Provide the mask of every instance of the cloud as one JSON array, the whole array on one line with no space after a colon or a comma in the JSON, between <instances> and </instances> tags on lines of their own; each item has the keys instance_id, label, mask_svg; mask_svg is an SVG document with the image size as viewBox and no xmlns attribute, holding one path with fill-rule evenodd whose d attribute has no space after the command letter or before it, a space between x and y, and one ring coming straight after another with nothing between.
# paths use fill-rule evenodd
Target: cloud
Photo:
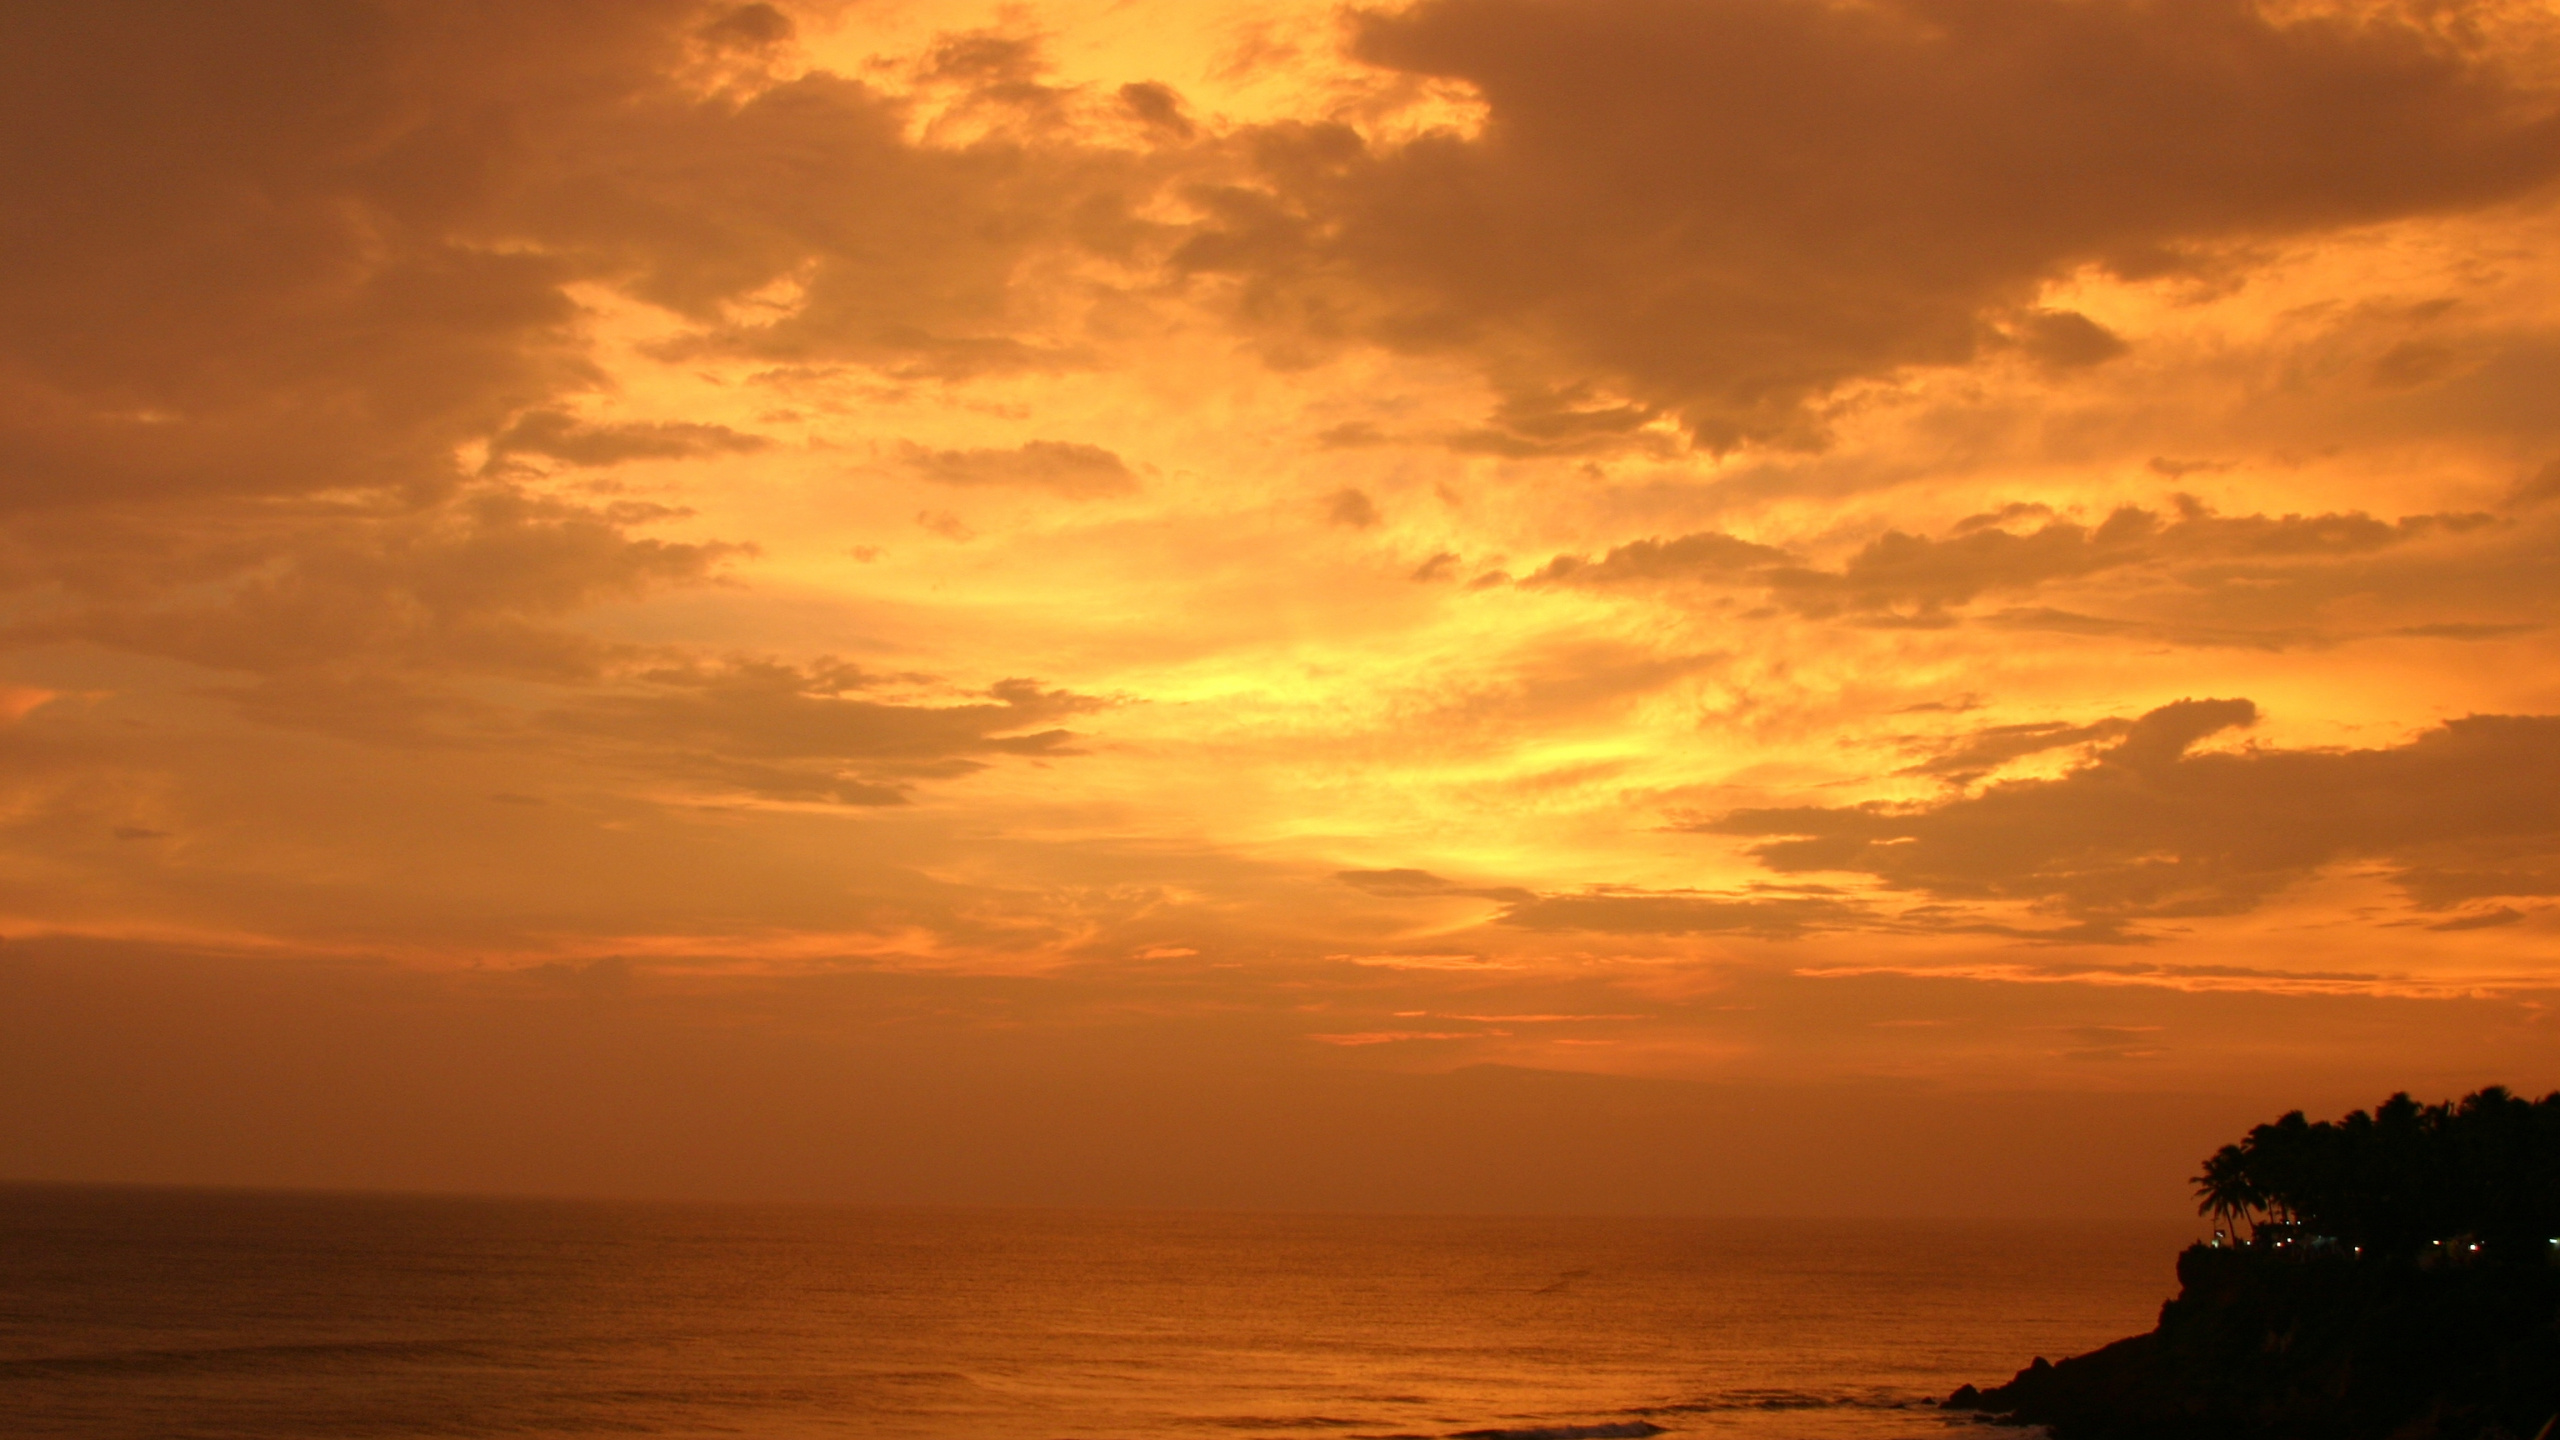
<instances>
[{"instance_id":1,"label":"cloud","mask_svg":"<svg viewBox=\"0 0 2560 1440\"><path fill-rule=\"evenodd\" d=\"M1893 529L1861 546L1832 569L1808 564L1787 551L1715 531L1620 544L1598 559L1560 555L1522 583L1600 585L1699 583L1760 588L1791 611L1814 618L1900 618L1942 624L1984 595L2016 595L2103 576L2127 578L2136 597L2209 595L2232 603L2231 612L2217 617L2225 637L2269 616L2269 582L2287 580L2315 590L2325 570L2431 541L2496 540L2497 520L2482 513L2419 514L2388 521L2360 512L2227 516L2183 494L2165 512L2127 505L2093 526L2055 517L2041 504L2015 504L1968 518L1936 537ZM1997 617L2004 624L2111 631L2142 629L2148 623L2015 608ZM2187 639L2217 633L2197 626Z\"/></svg>"},{"instance_id":2,"label":"cloud","mask_svg":"<svg viewBox=\"0 0 2560 1440\"><path fill-rule=\"evenodd\" d=\"M779 44L793 37L796 27L789 17L769 4L756 3L735 6L718 15L702 26L698 33L706 40L722 48L759 49Z\"/></svg>"},{"instance_id":3,"label":"cloud","mask_svg":"<svg viewBox=\"0 0 2560 1440\"><path fill-rule=\"evenodd\" d=\"M954 513L947 511L927 510L918 512L914 518L917 525L931 533L956 542L965 542L974 538L976 533Z\"/></svg>"},{"instance_id":4,"label":"cloud","mask_svg":"<svg viewBox=\"0 0 2560 1440\"><path fill-rule=\"evenodd\" d=\"M1525 903L1534 898L1528 890L1508 886L1468 887L1420 869L1397 868L1377 870L1349 870L1337 872L1334 878L1365 894L1394 899L1445 896L1496 900L1508 904Z\"/></svg>"},{"instance_id":5,"label":"cloud","mask_svg":"<svg viewBox=\"0 0 2560 1440\"><path fill-rule=\"evenodd\" d=\"M1484 972L1522 968L1517 960L1500 960L1470 953L1394 953L1388 954L1330 956L1326 958L1347 960L1352 964L1365 967L1406 971Z\"/></svg>"},{"instance_id":6,"label":"cloud","mask_svg":"<svg viewBox=\"0 0 2560 1440\"><path fill-rule=\"evenodd\" d=\"M2245 748L2246 701L2139 710L2179 690L2326 697L2316 733L2378 735L2465 711L2537 711L2560 591L2545 294L2542 204L2335 236L2336 227L2549 195L2554 131L2535 72L2393 18L2276 20L2244 0L1446 0L1320 17L1249 57L1199 57L1187 23L1129 51L1126 21L1056 13L1063 79L1024 28L936 36L934 7L570 1L97 3L1 10L0 285L0 810L12 944L30 925L220 935L227 946L396 951L408 969L525 963L496 1004L553 1005L581 974L760 1053L778 1030L923 1035L964 1070L1041 1027L1197 1050L1387 1063L1450 1023L1516 1028L1485 1053L1553 1065L1558 1017L1648 1013L1613 1065L1767 1064L1783 1030L1855 1033L1825 1065L1868 1073L1905 1055L1862 1038L1922 989L1742 974L1785 956L2155 989L2374 988L2527 973L2560 883L2546 717L2480 715L2378 750ZM2145 965L2076 966L2054 945L2153 938L2298 886L2325 926L2227 926L2322 946L2364 920L2303 878L2394 876L2418 905L2315 973L2202 932ZM2026 1042L1983 1041L2007 1000L1948 1002L1947 1043L2113 1054L2148 1043L2075 994ZM818 1019L801 999L727 1011L712 977L791 969L864 998ZM1838 453L1705 467L1690 448L1823 443ZM1745 846L1775 870L1855 879L1755 886L1721 877ZM1662 806L1726 837L1684 874ZM2159 641L2297 646L2285 655L2168 653ZM2271 1010L2228 1027L2258 1064ZM1390 1045L1326 1053L1306 1032Z\"/></svg>"},{"instance_id":7,"label":"cloud","mask_svg":"<svg viewBox=\"0 0 2560 1440\"><path fill-rule=\"evenodd\" d=\"M1893 531L1867 544L1834 573L1801 568L1771 575L1776 592L1810 614L1899 609L1935 612L1991 592L2017 592L2127 567L2230 561L2277 565L2366 554L2434 534L2480 528L2492 522L2486 515L2417 515L2389 523L2361 513L2225 517L2189 497L2178 497L2174 518L2136 507L2121 507L2095 527L2056 519L2023 534L1999 528L1993 516L1958 525L1951 534L1937 539Z\"/></svg>"},{"instance_id":8,"label":"cloud","mask_svg":"<svg viewBox=\"0 0 2560 1440\"><path fill-rule=\"evenodd\" d=\"M2531 476L2516 485L2510 496L2510 503L2520 509L2540 506L2560 498L2560 461L2553 461L2544 465Z\"/></svg>"},{"instance_id":9,"label":"cloud","mask_svg":"<svg viewBox=\"0 0 2560 1440\"><path fill-rule=\"evenodd\" d=\"M481 485L449 500L422 506L341 506L289 511L281 515L181 506L119 525L79 524L57 549L38 542L19 579L56 585L65 599L48 619L21 622L9 636L21 643L81 639L222 669L267 674L353 664L572 680L594 673L608 647L559 622L600 601L704 582L740 546L660 541L631 533L674 512L631 502L598 507L535 496L505 485ZM63 531L49 524L19 536L40 542Z\"/></svg>"},{"instance_id":10,"label":"cloud","mask_svg":"<svg viewBox=\"0 0 2560 1440\"><path fill-rule=\"evenodd\" d=\"M1603 585L1626 582L1718 579L1735 580L1793 560L1788 552L1719 532L1698 532L1668 540L1648 539L1617 546L1595 561L1576 556L1559 556L1520 583L1561 583Z\"/></svg>"},{"instance_id":11,"label":"cloud","mask_svg":"<svg viewBox=\"0 0 2560 1440\"><path fill-rule=\"evenodd\" d=\"M570 286L601 283L670 310L691 324L671 350L846 360L945 376L1065 362L1020 313L1015 274L1028 251L1108 231L1115 160L1066 148L1035 164L1018 138L947 147L913 144L901 99L825 71L706 93L692 84L704 54L751 54L789 37L790 20L773 8L649 0L601 8L563 3L329 10L254 1L215 14L104 0L0 20L0 117L18 140L0 158L10 264L0 284L0 512L175 499L452 488L457 448L483 440L493 461L534 454L577 465L751 451L767 443L718 424L574 420L564 401L605 384ZM797 286L788 305L736 304L778 281Z\"/></svg>"},{"instance_id":12,"label":"cloud","mask_svg":"<svg viewBox=\"0 0 2560 1440\"><path fill-rule=\"evenodd\" d=\"M722 664L646 671L609 691L585 695L543 716L543 724L560 733L613 744L626 762L660 775L771 798L869 805L902 803L906 784L919 779L950 778L983 769L991 755L1047 757L1066 753L1075 736L1053 722L1102 708L1105 701L1012 679L957 704L884 698L885 679L837 661L798 666L763 660L734 660Z\"/></svg>"},{"instance_id":13,"label":"cloud","mask_svg":"<svg viewBox=\"0 0 2560 1440\"><path fill-rule=\"evenodd\" d=\"M1507 1036L1509 1032L1489 1029L1463 1032L1432 1032L1404 1030L1334 1033L1310 1033L1305 1038L1324 1044L1343 1047L1362 1047L1374 1045L1414 1042L1479 1040Z\"/></svg>"},{"instance_id":14,"label":"cloud","mask_svg":"<svg viewBox=\"0 0 2560 1440\"><path fill-rule=\"evenodd\" d=\"M1789 938L1816 928L1834 928L1864 917L1864 912L1850 902L1822 895L1723 895L1692 891L1650 891L1621 887L1599 887L1584 891L1540 894L1517 886L1466 887L1419 869L1340 871L1334 878L1364 893L1388 899L1458 897L1498 901L1503 907L1492 923L1533 931L1660 935L1736 933ZM1426 959L1474 964L1475 956L1410 959L1367 957L1361 963L1422 963Z\"/></svg>"},{"instance_id":15,"label":"cloud","mask_svg":"<svg viewBox=\"0 0 2560 1440\"><path fill-rule=\"evenodd\" d=\"M491 747L537 757L586 784L614 771L652 785L851 804L901 804L914 783L971 773L997 757L1071 754L1060 718L1101 708L1101 701L1012 679L972 694L943 694L915 676L884 677L845 663L692 658L681 649L599 637L574 622L589 606L709 583L742 546L657 540L633 532L682 514L639 501L585 506L483 481L456 497L423 506L299 508L266 520L226 508L170 507L125 531L104 561L74 543L52 557L53 613L8 632L19 645L79 640L209 668L225 678L201 689L262 724L381 745ZM149 573L133 574L136 555L158 560Z\"/></svg>"},{"instance_id":16,"label":"cloud","mask_svg":"<svg viewBox=\"0 0 2560 1440\"><path fill-rule=\"evenodd\" d=\"M1380 524L1382 517L1373 500L1365 493L1355 488L1344 488L1327 497L1327 520L1334 525L1351 528L1370 528Z\"/></svg>"},{"instance_id":17,"label":"cloud","mask_svg":"<svg viewBox=\"0 0 2560 1440\"><path fill-rule=\"evenodd\" d=\"M1184 114L1180 97L1170 87L1154 82L1134 82L1120 86L1117 94L1130 111L1148 125L1163 130L1180 139L1189 139L1194 135L1196 126Z\"/></svg>"},{"instance_id":18,"label":"cloud","mask_svg":"<svg viewBox=\"0 0 2560 1440\"><path fill-rule=\"evenodd\" d=\"M988 374L1054 371L1090 363L1079 341L1053 333L1041 298L1019 283L1030 257L1042 252L1118 252L1127 259L1151 231L1131 213L1148 188L1128 154L1046 137L1060 93L1016 75L1024 41L986 36L945 47L938 79L964 87L978 113L1051 118L995 130L966 144L913 144L908 102L856 79L817 70L730 104L663 92L560 133L541 167L524 174L506 212L515 227L587 262L636 295L697 322L694 333L665 347L670 356L733 355L794 362L854 362L909 376L953 380ZM790 303L756 308L731 302L782 282L792 288Z\"/></svg>"},{"instance_id":19,"label":"cloud","mask_svg":"<svg viewBox=\"0 0 2560 1440\"><path fill-rule=\"evenodd\" d=\"M1119 455L1097 446L1073 442L1033 441L1011 449L930 449L910 444L904 450L906 464L916 474L935 483L963 487L994 486L1042 489L1075 500L1133 493L1140 482Z\"/></svg>"},{"instance_id":20,"label":"cloud","mask_svg":"<svg viewBox=\"0 0 2560 1440\"><path fill-rule=\"evenodd\" d=\"M0 158L0 224L0 570L6 639L19 646L80 643L214 670L201 688L254 722L372 744L483 747L640 776L643 784L869 804L1003 756L1066 754L1061 718L1099 703L1011 680L970 694L887 692L846 666L735 660L587 629L585 611L730 579L753 545L649 533L690 512L618 495L618 482L557 472L770 451L769 438L694 418L622 418L632 402L596 333L598 290L658 308L660 358L787 357L948 378L1069 363L1018 281L1034 250L1112 244L1129 158L1024 124L920 143L911 100L822 69L785 73L793 20L776 7L672 1L321 7L255 0L214 13L104 0L95 5L0 15L0 118L17 139ZM1012 450L912 450L918 471L943 484L1020 484L1080 498L1135 490L1129 466L1097 446L1037 440ZM985 119L1049 105L1034 46L946 44L928 83ZM966 536L958 518L931 514L927 527Z\"/></svg>"},{"instance_id":21,"label":"cloud","mask_svg":"<svg viewBox=\"0 0 2560 1440\"><path fill-rule=\"evenodd\" d=\"M1737 896L1675 891L1600 890L1591 892L1542 895L1513 904L1497 917L1496 923L1534 931L1580 931L1627 935L1745 934L1773 938L1797 937L1815 929L1850 927L1868 918L1862 906L1823 896Z\"/></svg>"},{"instance_id":22,"label":"cloud","mask_svg":"<svg viewBox=\"0 0 2560 1440\"><path fill-rule=\"evenodd\" d=\"M2033 722L1986 727L1963 736L1906 772L1936 776L1958 784L1969 783L2012 760L2056 749L2116 738L2129 732L2133 722L2112 718L2077 727L2060 722Z\"/></svg>"},{"instance_id":23,"label":"cloud","mask_svg":"<svg viewBox=\"0 0 2560 1440\"><path fill-rule=\"evenodd\" d=\"M1432 873L1417 869L1403 868L1376 870L1349 870L1338 872L1335 878L1365 894L1394 898L1450 893L1457 888L1454 883Z\"/></svg>"},{"instance_id":24,"label":"cloud","mask_svg":"<svg viewBox=\"0 0 2560 1440\"><path fill-rule=\"evenodd\" d=\"M2053 369L2077 369L2100 364L2127 353L2129 346L2117 335L2076 311L2034 311L2017 320L2012 334L2023 350L2038 362Z\"/></svg>"},{"instance_id":25,"label":"cloud","mask_svg":"<svg viewBox=\"0 0 2560 1440\"><path fill-rule=\"evenodd\" d=\"M1628 454L1671 455L1679 449L1671 436L1654 427L1662 415L1661 408L1596 393L1588 383L1542 387L1513 384L1482 425L1448 434L1442 442L1458 453L1520 458Z\"/></svg>"},{"instance_id":26,"label":"cloud","mask_svg":"<svg viewBox=\"0 0 2560 1440\"><path fill-rule=\"evenodd\" d=\"M588 424L561 410L530 411L489 442L491 465L513 454L538 454L579 466L608 466L634 459L688 458L707 455L752 453L769 447L772 441L719 425L682 422Z\"/></svg>"},{"instance_id":27,"label":"cloud","mask_svg":"<svg viewBox=\"0 0 2560 1440\"><path fill-rule=\"evenodd\" d=\"M2149 711L2124 730L2119 741L2059 778L1997 782L1975 793L1919 804L1741 810L1689 822L1694 831L1757 838L1751 854L1779 873L1854 872L1889 886L1951 900L2019 899L2106 928L2144 919L2239 914L2331 865L2354 861L2384 863L2418 904L2439 906L2475 896L2553 894L2560 882L2560 716L2479 715L2453 720L2394 748L2335 751L2252 748L2235 752L2189 753L2199 740L2255 722L2257 708L2246 700L2185 700Z\"/></svg>"},{"instance_id":28,"label":"cloud","mask_svg":"<svg viewBox=\"0 0 2560 1440\"><path fill-rule=\"evenodd\" d=\"M453 445L495 430L507 415L596 379L573 334L577 310L560 288L583 269L571 255L493 241L491 206L533 157L518 137L552 133L576 114L609 111L682 59L681 5L648 0L602 12L557 4L453 8L428 25L389 9L250 4L203 12L107 0L95 5L10 13L0 28L0 103L13 141L0 161L11 261L0 287L0 437L12 457L0 507L73 504L175 494L263 494L435 481L450 474Z\"/></svg>"},{"instance_id":29,"label":"cloud","mask_svg":"<svg viewBox=\"0 0 2560 1440\"><path fill-rule=\"evenodd\" d=\"M2427 929L2440 932L2457 932L2493 928L2520 923L2525 917L2523 913L2510 906L2500 906L2488 911L2460 916L2427 925Z\"/></svg>"},{"instance_id":30,"label":"cloud","mask_svg":"<svg viewBox=\"0 0 2560 1440\"><path fill-rule=\"evenodd\" d=\"M1698 444L1818 443L1826 397L1846 383L1911 367L1967 363L2009 334L2044 365L2089 365L2116 353L2117 342L2087 316L2027 310L2043 281L2091 263L2131 277L2208 268L2234 246L2357 223L2478 206L2527 192L2560 172L2549 93L2530 73L2442 41L2416 7L2284 18L2244 0L1828 4L1605 0L1427 0L1357 19L1357 55L1394 73L1470 86L1487 108L1481 130L1372 140L1341 124L1272 124L1249 136L1250 178L1194 192L1210 219L1177 257L1188 273L1232 280L1240 316L1289 345L1353 341L1474 356L1503 388L1527 394L1589 385L1640 415L1673 414Z\"/></svg>"}]
</instances>

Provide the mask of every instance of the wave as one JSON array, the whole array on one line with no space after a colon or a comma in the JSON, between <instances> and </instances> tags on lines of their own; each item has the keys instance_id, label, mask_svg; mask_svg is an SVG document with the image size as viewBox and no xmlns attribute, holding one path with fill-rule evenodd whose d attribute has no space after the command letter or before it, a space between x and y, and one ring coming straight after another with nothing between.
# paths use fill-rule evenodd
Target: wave
<instances>
[{"instance_id":1,"label":"wave","mask_svg":"<svg viewBox=\"0 0 2560 1440\"><path fill-rule=\"evenodd\" d=\"M1598 1425L1529 1425L1521 1430L1460 1430L1449 1436L1449 1440L1616 1440L1620 1437L1643 1437L1647 1435L1661 1435L1661 1427L1650 1420L1609 1420Z\"/></svg>"},{"instance_id":2,"label":"wave","mask_svg":"<svg viewBox=\"0 0 2560 1440\"><path fill-rule=\"evenodd\" d=\"M1834 1409L1893 1410L1931 1408L1935 1401L1907 1393L1881 1390L1816 1392L1787 1389L1744 1389L1718 1391L1689 1401L1633 1408L1627 1414L1654 1415L1713 1413L1752 1410L1777 1411Z\"/></svg>"},{"instance_id":3,"label":"wave","mask_svg":"<svg viewBox=\"0 0 2560 1440\"><path fill-rule=\"evenodd\" d=\"M1226 1428L1268 1430L1283 1429L1351 1429L1377 1422L1309 1414L1309 1416L1230 1416L1209 1418L1205 1423Z\"/></svg>"},{"instance_id":4,"label":"wave","mask_svg":"<svg viewBox=\"0 0 2560 1440\"><path fill-rule=\"evenodd\" d=\"M149 1373L208 1368L253 1368L275 1363L341 1359L399 1360L492 1359L494 1353L484 1345L451 1341L379 1341L244 1345L115 1351L86 1354L35 1357L0 1361L0 1376Z\"/></svg>"}]
</instances>

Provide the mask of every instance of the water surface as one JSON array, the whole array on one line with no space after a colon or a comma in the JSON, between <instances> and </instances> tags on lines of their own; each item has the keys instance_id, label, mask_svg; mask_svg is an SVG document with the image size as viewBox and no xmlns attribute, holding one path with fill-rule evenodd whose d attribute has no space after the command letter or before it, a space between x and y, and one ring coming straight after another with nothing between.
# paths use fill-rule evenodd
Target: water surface
<instances>
[{"instance_id":1,"label":"water surface","mask_svg":"<svg viewBox=\"0 0 2560 1440\"><path fill-rule=\"evenodd\" d=\"M1745 1440L1870 1440L1951 1433L1925 1398L2150 1326L2190 1226L1399 1217L671 1205L17 1187L0 1190L0 1408L13 1435L101 1437L636 1436L705 1437L1352 1437L1638 1425Z\"/></svg>"}]
</instances>

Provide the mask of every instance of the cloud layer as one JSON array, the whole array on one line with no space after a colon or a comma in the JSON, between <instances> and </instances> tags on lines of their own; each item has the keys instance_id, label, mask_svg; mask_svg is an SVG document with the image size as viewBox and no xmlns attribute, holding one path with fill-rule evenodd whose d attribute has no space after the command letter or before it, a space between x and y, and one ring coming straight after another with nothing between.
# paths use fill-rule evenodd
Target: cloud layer
<instances>
[{"instance_id":1,"label":"cloud layer","mask_svg":"<svg viewBox=\"0 0 2560 1440\"><path fill-rule=\"evenodd\" d=\"M2197 742L2258 720L2253 703L2236 700L2182 700L2145 713L2082 763L2057 778L1996 781L1973 793L1921 804L1742 810L1695 822L1700 832L1772 838L1752 847L1756 858L1781 873L1856 872L1940 898L2024 898L2099 924L2241 912L2343 860L2379 862L2423 906L2440 907L2484 896L2546 895L2560 871L2560 716L2468 716L2388 748L2328 752L2269 749L2190 753ZM2110 733L2088 728L2035 738L2060 744Z\"/></svg>"},{"instance_id":2,"label":"cloud layer","mask_svg":"<svg viewBox=\"0 0 2560 1440\"><path fill-rule=\"evenodd\" d=\"M1431 0L1374 10L1142 0L1041 18L989 3L100 4L0 14L0 974L43 1034L111 1036L165 991L322 1033L399 994L436 1007L439 1055L577 1005L696 1058L828 1032L806 1075L944 1075L958 1126L1122 1063L1149 1086L1319 1098L1346 1135L1372 1086L1449 1081L1409 1110L1489 1127L1690 1084L2135 1094L2260 1093L2312 1074L2353 1102L2424 1077L2545 1087L2560 884L2560 422L2560 29L2531 8L2174 0ZM144 1112L230 1060L207 1041L114 1093ZM380 1073L297 1050L319 1086L397 1112ZM74 1101L94 1088L70 1039L12 1087ZM1015 1199L1038 1189L1021 1136L967 1163ZM1533 1092L1471 1090L1475 1065L1593 1073ZM91 1156L22 1129L0 1155ZM1376 1198L1342 1175L1288 1195Z\"/></svg>"},{"instance_id":3,"label":"cloud layer","mask_svg":"<svg viewBox=\"0 0 2560 1440\"><path fill-rule=\"evenodd\" d=\"M1486 357L1498 381L1521 397L1597 383L1711 446L1820 440L1825 402L1842 384L1908 367L1964 364L2006 344L2062 367L2105 363L2124 343L2086 315L2035 308L2037 286L2084 264L2132 277L2212 270L2231 248L2315 230L2482 204L2529 192L2560 170L2551 91L2393 9L2283 19L2238 0L2181 0L2180 4L1902 3L1853 7L1627 0L1565 6L1533 0L1430 0L1360 22L1357 53L1396 72L1462 82L1484 98L1483 130L1378 144L1341 125L1278 126L1253 138L1256 184L1202 192L1218 222L1181 255L1195 273L1236 276L1247 315L1322 339L1356 336L1415 351L1460 348Z\"/></svg>"}]
</instances>

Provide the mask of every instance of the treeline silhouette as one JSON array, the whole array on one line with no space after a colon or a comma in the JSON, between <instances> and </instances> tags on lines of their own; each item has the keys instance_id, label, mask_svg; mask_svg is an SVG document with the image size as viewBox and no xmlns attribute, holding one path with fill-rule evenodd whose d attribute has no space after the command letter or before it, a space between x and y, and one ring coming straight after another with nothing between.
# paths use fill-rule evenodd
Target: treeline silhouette
<instances>
[{"instance_id":1,"label":"treeline silhouette","mask_svg":"<svg viewBox=\"0 0 2560 1440\"><path fill-rule=\"evenodd\" d=\"M2372 1111L2314 1124L2296 1111L2215 1152L2195 1181L2202 1211L2249 1229L2243 1243L2193 1244L2177 1257L2178 1294L2162 1306L2154 1329L2052 1364L2040 1358L1991 1390L1960 1389L1943 1403L2000 1417L2005 1423L2043 1425L2055 1440L2551 1440L2560 1430L2560 1231L2560 1093L2532 1102L2494 1086L2449 1103L2422 1105L2400 1093Z\"/></svg>"},{"instance_id":2,"label":"treeline silhouette","mask_svg":"<svg viewBox=\"0 0 2560 1440\"><path fill-rule=\"evenodd\" d=\"M2457 1252L2463 1259L2504 1264L2560 1258L2560 1091L2533 1102L2494 1085L2455 1101L2423 1106L2400 1092L2369 1113L2359 1110L2338 1121L2309 1122L2299 1110L2252 1129L2242 1141L2218 1149L2195 1179L2200 1212L2246 1228L2256 1246L2305 1246L2379 1259L2410 1260Z\"/></svg>"}]
</instances>

